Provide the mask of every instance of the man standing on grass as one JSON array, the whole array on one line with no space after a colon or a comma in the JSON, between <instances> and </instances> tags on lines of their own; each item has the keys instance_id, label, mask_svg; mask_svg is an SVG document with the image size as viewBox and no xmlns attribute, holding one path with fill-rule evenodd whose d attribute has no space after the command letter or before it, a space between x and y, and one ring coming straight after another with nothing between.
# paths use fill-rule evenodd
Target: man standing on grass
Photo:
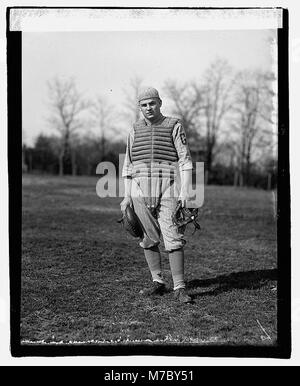
<instances>
[{"instance_id":1,"label":"man standing on grass","mask_svg":"<svg viewBox=\"0 0 300 386\"><path fill-rule=\"evenodd\" d=\"M147 87L140 92L137 103L144 117L135 123L128 136L126 154L122 175L125 186L125 196L120 205L123 213L128 205L132 206L143 227L143 236L140 243L150 270L153 282L152 288L145 292L150 295L163 295L167 290L162 274L161 256L159 248L160 236L163 238L165 249L168 253L174 288L174 296L179 302L186 303L191 302L191 297L186 293L184 277L184 254L183 247L186 242L183 238L183 232L179 231L172 221L172 215L179 199L183 207L187 205L192 163L184 129L178 119L164 116L161 112L162 101L157 90L151 87ZM177 166L180 172L181 186L180 192L176 191L175 181Z\"/></svg>"}]
</instances>

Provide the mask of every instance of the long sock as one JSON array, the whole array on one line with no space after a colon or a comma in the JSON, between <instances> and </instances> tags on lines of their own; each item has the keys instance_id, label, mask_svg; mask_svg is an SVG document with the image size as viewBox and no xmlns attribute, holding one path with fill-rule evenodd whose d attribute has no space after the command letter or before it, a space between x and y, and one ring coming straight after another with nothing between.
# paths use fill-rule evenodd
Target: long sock
<instances>
[{"instance_id":1,"label":"long sock","mask_svg":"<svg viewBox=\"0 0 300 386\"><path fill-rule=\"evenodd\" d=\"M152 277L153 281L159 282L160 283L164 283L164 281L162 276L161 257L160 252L158 246L155 246L149 249L144 249L144 251L145 257L149 267Z\"/></svg>"},{"instance_id":2,"label":"long sock","mask_svg":"<svg viewBox=\"0 0 300 386\"><path fill-rule=\"evenodd\" d=\"M174 251L169 252L169 261L173 280L174 288L174 290L181 288L185 288L184 275L184 253L183 249L179 249Z\"/></svg>"}]
</instances>

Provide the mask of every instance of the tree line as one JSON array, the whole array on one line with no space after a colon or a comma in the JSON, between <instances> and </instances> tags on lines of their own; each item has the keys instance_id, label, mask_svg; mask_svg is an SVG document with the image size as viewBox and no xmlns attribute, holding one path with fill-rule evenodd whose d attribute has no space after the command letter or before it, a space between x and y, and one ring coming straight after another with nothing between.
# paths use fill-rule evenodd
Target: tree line
<instances>
[{"instance_id":1,"label":"tree line","mask_svg":"<svg viewBox=\"0 0 300 386\"><path fill-rule=\"evenodd\" d=\"M276 126L277 112L275 87L276 81L274 74L258 70L247 70L236 72L224 59L216 59L202 75L201 79L183 83L170 79L166 80L162 91L170 103L172 115L180 118L187 133L193 161L205 161L206 183L254 186L272 188L276 185L277 171L277 136L274 130ZM142 79L138 76L130 80L129 86L124 92L124 109L120 112L99 95L92 100L85 97L78 89L74 78L63 79L56 77L48 82L49 112L47 123L51 135L40 134L36 139L34 146L30 147L23 145L23 170L52 173L62 175L66 174L79 175L95 175L96 165L102 161L109 161L118 166L119 154L125 152L125 138L121 136L119 140L115 139L121 130L116 123L117 116L132 122L139 118L139 110L136 102L138 92L142 84ZM95 127L94 133L87 132L86 127Z\"/></svg>"}]
</instances>

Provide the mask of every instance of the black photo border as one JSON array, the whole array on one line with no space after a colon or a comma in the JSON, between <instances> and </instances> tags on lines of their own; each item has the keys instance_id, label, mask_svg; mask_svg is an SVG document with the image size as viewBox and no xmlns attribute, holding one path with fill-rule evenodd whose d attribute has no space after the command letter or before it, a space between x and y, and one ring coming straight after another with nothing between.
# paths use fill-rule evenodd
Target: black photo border
<instances>
[{"instance_id":1,"label":"black photo border","mask_svg":"<svg viewBox=\"0 0 300 386\"><path fill-rule=\"evenodd\" d=\"M8 153L9 211L9 268L10 290L10 353L14 357L90 356L122 356L137 355L207 357L269 358L276 358L287 359L291 357L291 258L290 235L290 181L289 158L289 76L288 45L289 33L288 9L273 7L282 10L283 18L283 26L278 30L278 170L277 233L278 261L278 276L277 315L278 329L277 344L273 346L227 345L215 345L203 346L191 344L146 345L142 344L124 345L117 344L101 345L86 344L32 345L21 344L20 328L21 316L21 240L22 218L22 85L22 31L10 31L10 10L15 9L122 9L227 9L268 9L268 7L237 7L233 8L195 7L33 7L6 7L7 71Z\"/></svg>"}]
</instances>

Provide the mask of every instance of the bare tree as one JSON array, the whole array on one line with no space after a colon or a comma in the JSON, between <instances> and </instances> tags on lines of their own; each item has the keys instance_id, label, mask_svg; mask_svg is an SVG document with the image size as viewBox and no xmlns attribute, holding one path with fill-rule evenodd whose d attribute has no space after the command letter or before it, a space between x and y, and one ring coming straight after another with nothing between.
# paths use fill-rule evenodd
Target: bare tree
<instances>
[{"instance_id":1,"label":"bare tree","mask_svg":"<svg viewBox=\"0 0 300 386\"><path fill-rule=\"evenodd\" d=\"M140 88L141 88L142 83L142 79L140 76L136 75L130 80L128 88L123 90L125 95L125 101L124 105L127 111L129 111L130 120L132 120L137 121L140 117L140 112L137 101Z\"/></svg>"},{"instance_id":2,"label":"bare tree","mask_svg":"<svg viewBox=\"0 0 300 386\"><path fill-rule=\"evenodd\" d=\"M98 95L95 101L91 105L90 109L92 116L92 124L96 127L99 134L97 136L100 140L100 151L102 160L104 159L107 152L107 136L109 131L115 133L116 131L112 124L114 111L113 107L107 103L103 96Z\"/></svg>"},{"instance_id":3,"label":"bare tree","mask_svg":"<svg viewBox=\"0 0 300 386\"><path fill-rule=\"evenodd\" d=\"M169 80L164 84L164 89L168 98L172 101L174 107L172 112L180 118L189 138L198 139L199 133L199 116L201 107L202 99L201 94L198 88L195 83L186 83L182 85L178 85L174 80Z\"/></svg>"},{"instance_id":4,"label":"bare tree","mask_svg":"<svg viewBox=\"0 0 300 386\"><path fill-rule=\"evenodd\" d=\"M224 119L226 115L232 107L231 90L233 81L232 70L227 61L217 58L205 72L201 86L194 85L195 89L198 89L198 93L201 94L203 101L203 105L201 111L201 121L204 127L205 132L206 150L206 168L209 173L212 167L213 161L216 154L218 139L221 130L224 123Z\"/></svg>"},{"instance_id":5,"label":"bare tree","mask_svg":"<svg viewBox=\"0 0 300 386\"><path fill-rule=\"evenodd\" d=\"M232 126L238 135L238 157L239 169L243 176L246 186L249 182L254 152L259 150L262 146L264 155L269 152L269 150L272 146L272 137L273 135L271 126L273 125L272 114L273 107L271 101L274 94L271 87L272 75L258 71L245 71L238 73L237 79L234 110L235 116Z\"/></svg>"},{"instance_id":6,"label":"bare tree","mask_svg":"<svg viewBox=\"0 0 300 386\"><path fill-rule=\"evenodd\" d=\"M83 125L82 113L88 108L88 102L84 100L81 94L77 90L74 78L66 79L56 77L49 82L48 81L49 99L51 110L51 115L48 120L51 126L56 129L60 136L58 156L59 160L59 175L63 176L64 172L63 167L65 154L69 153L70 155L72 168L72 174L76 175L76 155L74 147L71 145L76 138L76 133Z\"/></svg>"},{"instance_id":7,"label":"bare tree","mask_svg":"<svg viewBox=\"0 0 300 386\"><path fill-rule=\"evenodd\" d=\"M224 60L216 59L205 72L201 81L193 81L180 86L173 81L167 81L165 85L165 90L169 99L173 102L174 108L174 113L179 115L186 130L189 137L193 139L193 143L199 144L199 154L204 151L207 172L211 171L214 158L217 152L221 148L218 144L218 138L223 125L226 114L230 111L232 102L231 97L231 89L233 80L231 66Z\"/></svg>"}]
</instances>

